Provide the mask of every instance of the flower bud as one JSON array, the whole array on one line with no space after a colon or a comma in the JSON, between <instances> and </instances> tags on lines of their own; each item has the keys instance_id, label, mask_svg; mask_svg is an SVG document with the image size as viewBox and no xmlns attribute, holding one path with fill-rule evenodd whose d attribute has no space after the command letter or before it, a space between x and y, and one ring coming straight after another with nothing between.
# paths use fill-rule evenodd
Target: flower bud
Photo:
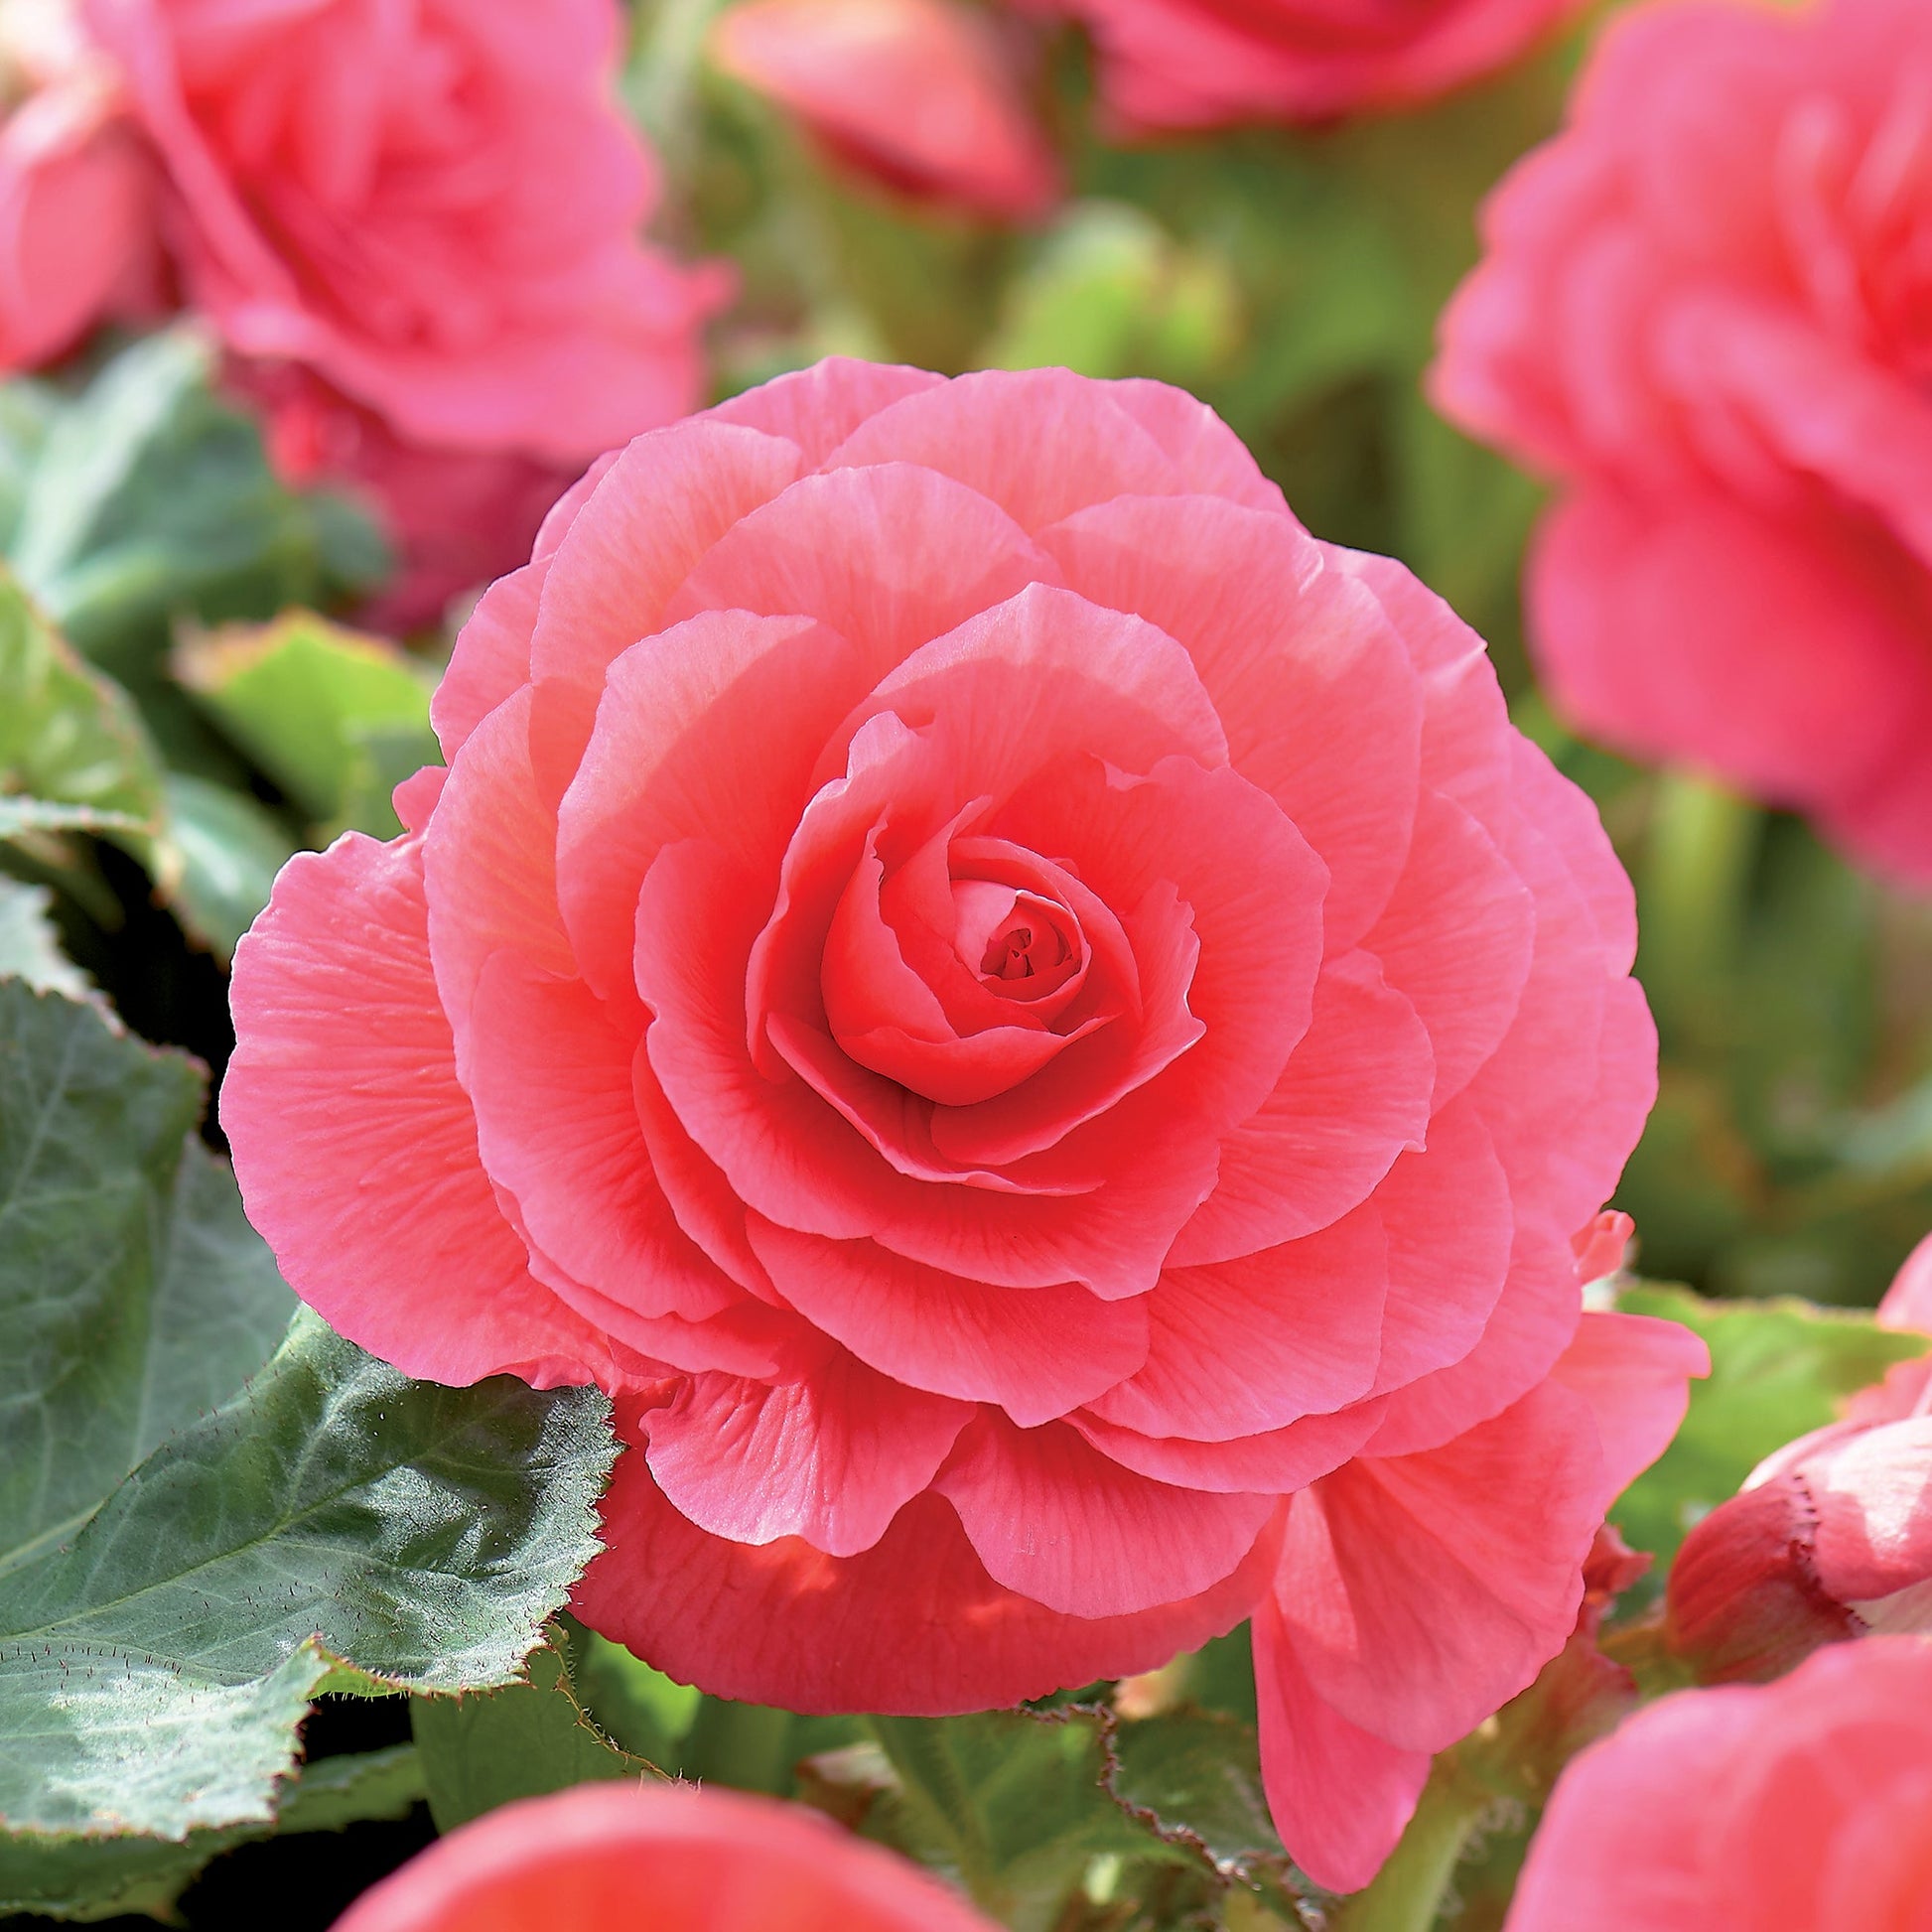
<instances>
[{"instance_id":1,"label":"flower bud","mask_svg":"<svg viewBox=\"0 0 1932 1932\"><path fill-rule=\"evenodd\" d=\"M1740 1493L1699 1523L1681 1549L1668 1586L1667 1636L1671 1646L1705 1682L1767 1681L1822 1645L1874 1630L1932 1630L1932 1418L1908 1417L1896 1421L1841 1423L1802 1439L1762 1464Z\"/></svg>"}]
</instances>

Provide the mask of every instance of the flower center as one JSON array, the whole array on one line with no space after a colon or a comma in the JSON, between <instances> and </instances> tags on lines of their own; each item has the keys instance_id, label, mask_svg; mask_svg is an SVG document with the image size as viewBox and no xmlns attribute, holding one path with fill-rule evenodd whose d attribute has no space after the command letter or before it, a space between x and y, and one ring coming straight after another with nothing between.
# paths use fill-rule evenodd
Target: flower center
<instances>
[{"instance_id":1,"label":"flower center","mask_svg":"<svg viewBox=\"0 0 1932 1932\"><path fill-rule=\"evenodd\" d=\"M956 919L954 946L962 962L976 969L982 984L1011 998L1035 1000L1065 985L1080 965L1082 946L1078 925L1068 908L1031 891L986 880L954 880L952 890Z\"/></svg>"}]
</instances>

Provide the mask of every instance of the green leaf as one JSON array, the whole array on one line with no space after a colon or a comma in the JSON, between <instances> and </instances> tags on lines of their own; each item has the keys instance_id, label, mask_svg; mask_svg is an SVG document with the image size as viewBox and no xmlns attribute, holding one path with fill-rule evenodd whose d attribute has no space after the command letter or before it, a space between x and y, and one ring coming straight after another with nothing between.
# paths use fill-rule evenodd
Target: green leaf
<instances>
[{"instance_id":1,"label":"green leaf","mask_svg":"<svg viewBox=\"0 0 1932 1932\"><path fill-rule=\"evenodd\" d=\"M504 1376L462 1390L410 1382L302 1312L281 1349L238 1397L167 1443L122 1484L69 1543L0 1577L0 1815L18 1830L182 1834L196 1827L265 1819L294 1758L297 1724L336 1663L397 1688L448 1692L508 1682L596 1548L594 1506L613 1460L608 1402L592 1389L540 1392Z\"/></svg>"},{"instance_id":2,"label":"green leaf","mask_svg":"<svg viewBox=\"0 0 1932 1932\"><path fill-rule=\"evenodd\" d=\"M12 983L0 985L0 1327L9 1344L0 1357L0 1578L78 1526L162 1439L221 1402L268 1358L296 1307L265 1245L245 1221L231 1175L192 1135L204 1103L204 1071L186 1055L156 1050L117 1031L97 1011Z\"/></svg>"},{"instance_id":3,"label":"green leaf","mask_svg":"<svg viewBox=\"0 0 1932 1932\"><path fill-rule=\"evenodd\" d=\"M881 1757L871 1764L862 1752L844 1754L849 1774L871 1778L875 1797L862 1813L865 1831L919 1861L966 1890L986 1911L1017 1932L1042 1932L1056 1923L1098 1863L1135 1861L1187 1861L1190 1851L1166 1841L1109 1795L1111 1718L1088 1707L1065 1707L1050 1713L1001 1712L944 1720L870 1718Z\"/></svg>"},{"instance_id":4,"label":"green leaf","mask_svg":"<svg viewBox=\"0 0 1932 1932\"><path fill-rule=\"evenodd\" d=\"M669 1769L682 1764L681 1744L691 1731L704 1704L721 1702L706 1699L695 1687L680 1685L621 1646L595 1633L576 1628L571 1675L597 1723L622 1749Z\"/></svg>"},{"instance_id":5,"label":"green leaf","mask_svg":"<svg viewBox=\"0 0 1932 1932\"><path fill-rule=\"evenodd\" d=\"M431 1815L444 1833L502 1804L595 1780L661 1775L652 1764L620 1748L597 1728L575 1690L560 1639L553 1636L530 1655L523 1682L453 1698L415 1698L411 1707L412 1728L422 1763Z\"/></svg>"},{"instance_id":6,"label":"green leaf","mask_svg":"<svg viewBox=\"0 0 1932 1932\"><path fill-rule=\"evenodd\" d=\"M145 1837L93 1838L0 1837L0 1912L27 1911L82 1923L136 1912L167 1917L190 1880L213 1858L235 1846L267 1835L335 1831L362 1821L403 1819L424 1795L422 1768L413 1745L405 1744L365 1753L329 1757L304 1766L284 1794L272 1827L242 1827L194 1832L181 1842Z\"/></svg>"},{"instance_id":7,"label":"green leaf","mask_svg":"<svg viewBox=\"0 0 1932 1932\"><path fill-rule=\"evenodd\" d=\"M20 493L21 510L8 551L21 577L74 642L125 675L164 648L169 622L184 612L212 621L271 614L291 603L317 603L334 589L372 584L386 561L371 527L341 505L295 494L274 479L253 423L213 393L213 346L191 327L157 333L126 347L46 422Z\"/></svg>"},{"instance_id":8,"label":"green leaf","mask_svg":"<svg viewBox=\"0 0 1932 1932\"><path fill-rule=\"evenodd\" d=\"M1890 1365L1926 1352L1925 1337L1878 1329L1869 1315L1821 1309L1793 1300L1754 1303L1711 1302L1684 1290L1640 1284L1618 1296L1620 1310L1678 1320L1706 1339L1714 1366L1709 1380L1692 1383L1688 1418L1664 1455L1626 1490L1611 1516L1630 1544L1657 1555L1661 1572L1690 1528L1719 1503L1733 1495L1754 1464L1787 1442L1836 1420L1840 1400L1881 1379Z\"/></svg>"},{"instance_id":9,"label":"green leaf","mask_svg":"<svg viewBox=\"0 0 1932 1932\"><path fill-rule=\"evenodd\" d=\"M314 820L334 827L354 816L359 829L387 838L401 830L388 804L388 788L423 764L441 760L429 721L431 681L416 661L394 647L298 612L262 627L238 626L205 635L176 650L175 672L218 725Z\"/></svg>"},{"instance_id":10,"label":"green leaf","mask_svg":"<svg viewBox=\"0 0 1932 1932\"><path fill-rule=\"evenodd\" d=\"M1257 1736L1254 1726L1214 1712L1176 1711L1118 1725L1112 1740L1116 1762L1108 1783L1112 1793L1166 1842L1198 1853L1224 1875L1248 1882L1284 1878L1289 1863L1270 1815L1262 1786Z\"/></svg>"},{"instance_id":11,"label":"green leaf","mask_svg":"<svg viewBox=\"0 0 1932 1932\"><path fill-rule=\"evenodd\" d=\"M0 839L31 832L111 831L153 869L152 836L160 830L164 812L159 761L126 693L75 657L13 579L0 572Z\"/></svg>"},{"instance_id":12,"label":"green leaf","mask_svg":"<svg viewBox=\"0 0 1932 1932\"><path fill-rule=\"evenodd\" d=\"M236 943L267 902L277 873L299 847L278 818L251 797L222 784L172 771L165 782L170 815L170 844L179 861L180 874L173 906L183 925L225 961L231 957Z\"/></svg>"},{"instance_id":13,"label":"green leaf","mask_svg":"<svg viewBox=\"0 0 1932 1932\"><path fill-rule=\"evenodd\" d=\"M184 1835L192 1829L265 1820L294 1759L297 1724L336 1663L395 1686L449 1691L508 1681L595 1548L594 1506L613 1457L606 1400L592 1390L539 1393L507 1377L460 1391L409 1382L302 1313L267 1366L236 1395L229 1391L262 1360L293 1306L265 1246L244 1220L232 1178L192 1136L204 1094L199 1065L116 1033L94 1009L0 982L0 1326L10 1344L0 1363L0 1819L18 1831Z\"/></svg>"},{"instance_id":14,"label":"green leaf","mask_svg":"<svg viewBox=\"0 0 1932 1932\"><path fill-rule=\"evenodd\" d=\"M76 1002L96 997L87 974L66 957L50 914L52 896L45 887L27 885L0 873L0 980L16 980L39 991L56 993Z\"/></svg>"}]
</instances>

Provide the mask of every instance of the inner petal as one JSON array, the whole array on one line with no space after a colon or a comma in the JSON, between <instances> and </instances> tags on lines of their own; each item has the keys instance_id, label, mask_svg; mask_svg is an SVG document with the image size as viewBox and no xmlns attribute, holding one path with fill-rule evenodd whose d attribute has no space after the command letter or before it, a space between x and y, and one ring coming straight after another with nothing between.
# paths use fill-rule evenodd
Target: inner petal
<instances>
[{"instance_id":1,"label":"inner petal","mask_svg":"<svg viewBox=\"0 0 1932 1932\"><path fill-rule=\"evenodd\" d=\"M1059 992L1085 966L1084 949L1076 920L1067 909L1038 895L993 881L966 879L953 881L952 896L956 920L954 944L959 957L990 991L1011 1000L1032 1002Z\"/></svg>"}]
</instances>

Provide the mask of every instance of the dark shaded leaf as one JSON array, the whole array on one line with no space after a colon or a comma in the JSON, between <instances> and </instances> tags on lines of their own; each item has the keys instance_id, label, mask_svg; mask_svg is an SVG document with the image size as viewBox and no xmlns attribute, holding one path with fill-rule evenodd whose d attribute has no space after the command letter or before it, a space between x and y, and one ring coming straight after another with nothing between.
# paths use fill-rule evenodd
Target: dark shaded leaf
<instances>
[{"instance_id":1,"label":"dark shaded leaf","mask_svg":"<svg viewBox=\"0 0 1932 1932\"><path fill-rule=\"evenodd\" d=\"M594 1780L659 1776L655 1766L619 1748L594 1725L573 1686L561 1639L554 1637L534 1650L525 1667L525 1681L452 1698L413 1698L410 1716L432 1815L439 1829L446 1832L502 1804Z\"/></svg>"}]
</instances>

